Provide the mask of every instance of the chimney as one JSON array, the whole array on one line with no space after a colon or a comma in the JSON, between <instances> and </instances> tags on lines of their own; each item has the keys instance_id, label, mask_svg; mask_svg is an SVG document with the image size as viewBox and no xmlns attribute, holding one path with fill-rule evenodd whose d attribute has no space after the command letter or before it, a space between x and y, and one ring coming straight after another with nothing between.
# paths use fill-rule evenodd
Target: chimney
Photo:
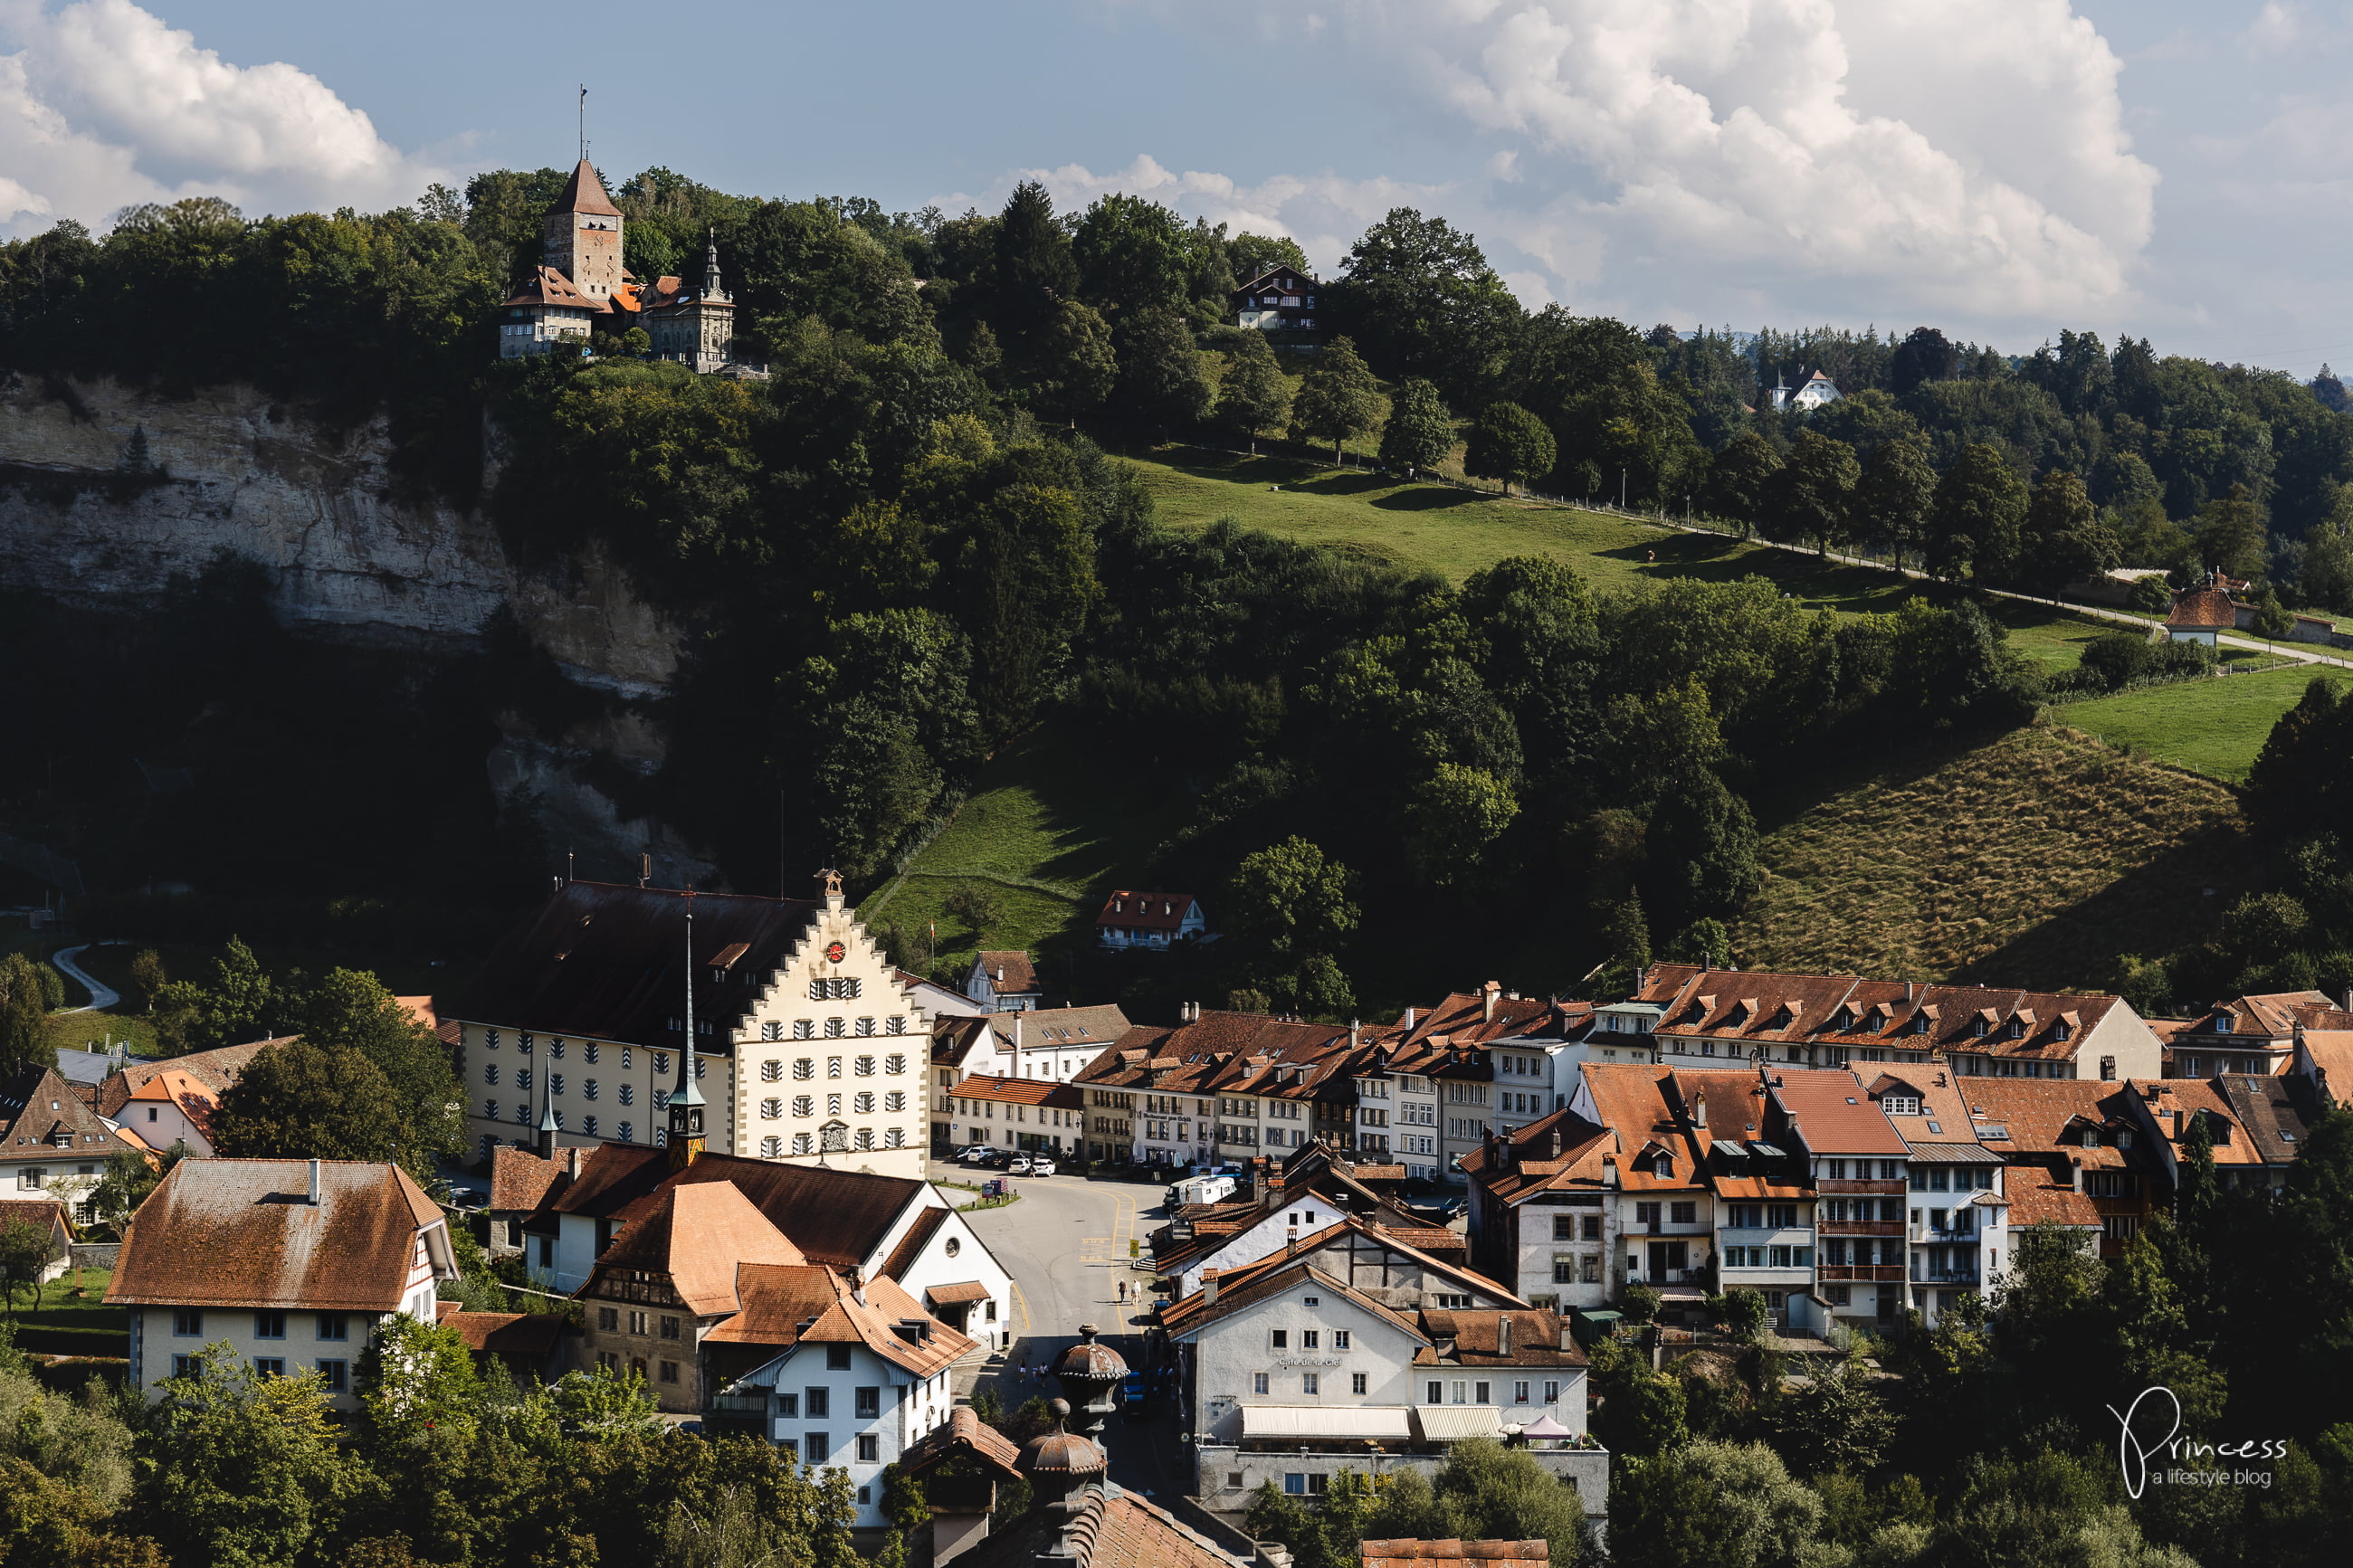
<instances>
[{"instance_id":1,"label":"chimney","mask_svg":"<svg viewBox=\"0 0 2353 1568\"><path fill-rule=\"evenodd\" d=\"M1512 1320L1508 1313L1498 1314L1497 1353L1500 1358L1508 1358L1512 1352Z\"/></svg>"},{"instance_id":2,"label":"chimney","mask_svg":"<svg viewBox=\"0 0 2353 1568\"><path fill-rule=\"evenodd\" d=\"M1491 1023L1494 1017L1501 989L1498 982L1491 980L1482 986L1482 1020Z\"/></svg>"},{"instance_id":3,"label":"chimney","mask_svg":"<svg viewBox=\"0 0 2353 1568\"><path fill-rule=\"evenodd\" d=\"M1915 1000L1914 992L1914 983L1907 981L1905 984L1905 999L1907 1005L1912 1004Z\"/></svg>"},{"instance_id":4,"label":"chimney","mask_svg":"<svg viewBox=\"0 0 2353 1568\"><path fill-rule=\"evenodd\" d=\"M2081 1193L2083 1189L2083 1166L2081 1159L2070 1158L2072 1184L2074 1191Z\"/></svg>"},{"instance_id":5,"label":"chimney","mask_svg":"<svg viewBox=\"0 0 2353 1568\"><path fill-rule=\"evenodd\" d=\"M1557 1161L1561 1158L1563 1151L1563 1143L1561 1125L1556 1121L1549 1131L1549 1158L1554 1161Z\"/></svg>"},{"instance_id":6,"label":"chimney","mask_svg":"<svg viewBox=\"0 0 2353 1568\"><path fill-rule=\"evenodd\" d=\"M1409 1031L1416 1026L1417 1011L1413 1006L1408 1006L1404 1011L1402 1021L1405 1028Z\"/></svg>"},{"instance_id":7,"label":"chimney","mask_svg":"<svg viewBox=\"0 0 2353 1568\"><path fill-rule=\"evenodd\" d=\"M1013 1047L1018 1060L1019 1052L1023 1045L1023 1026L1022 1012L1017 1011L1013 1016Z\"/></svg>"},{"instance_id":8,"label":"chimney","mask_svg":"<svg viewBox=\"0 0 2353 1568\"><path fill-rule=\"evenodd\" d=\"M1704 1131L1707 1126L1707 1113L1704 1097L1703 1093L1694 1096L1693 1103L1693 1117L1694 1127Z\"/></svg>"},{"instance_id":9,"label":"chimney","mask_svg":"<svg viewBox=\"0 0 2353 1568\"><path fill-rule=\"evenodd\" d=\"M1219 1269L1212 1268L1203 1269L1201 1278L1204 1304L1208 1306L1215 1306L1219 1299Z\"/></svg>"},{"instance_id":10,"label":"chimney","mask_svg":"<svg viewBox=\"0 0 2353 1568\"><path fill-rule=\"evenodd\" d=\"M1005 979L1005 968L1002 964L996 965L995 981L1001 985Z\"/></svg>"},{"instance_id":11,"label":"chimney","mask_svg":"<svg viewBox=\"0 0 2353 1568\"><path fill-rule=\"evenodd\" d=\"M308 1162L308 1184L307 1201L310 1205L315 1207L322 1203L322 1161L311 1158Z\"/></svg>"}]
</instances>

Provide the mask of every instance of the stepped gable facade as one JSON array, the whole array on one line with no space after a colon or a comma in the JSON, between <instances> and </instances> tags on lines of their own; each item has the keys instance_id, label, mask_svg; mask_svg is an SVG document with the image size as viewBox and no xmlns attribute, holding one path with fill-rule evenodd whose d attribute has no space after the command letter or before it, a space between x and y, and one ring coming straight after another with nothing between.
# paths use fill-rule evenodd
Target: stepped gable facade
<instances>
[{"instance_id":1,"label":"stepped gable facade","mask_svg":"<svg viewBox=\"0 0 2353 1568\"><path fill-rule=\"evenodd\" d=\"M665 1145L667 1098L679 1082L690 984L693 988L691 1067L708 1105L709 1148L745 1158L833 1165L912 1178L919 1175L926 1139L923 1076L931 1021L828 877L820 898L796 900L568 881L494 950L477 985L445 1012L458 1037L472 1135L483 1158L503 1142L578 1144Z\"/></svg>"}]
</instances>

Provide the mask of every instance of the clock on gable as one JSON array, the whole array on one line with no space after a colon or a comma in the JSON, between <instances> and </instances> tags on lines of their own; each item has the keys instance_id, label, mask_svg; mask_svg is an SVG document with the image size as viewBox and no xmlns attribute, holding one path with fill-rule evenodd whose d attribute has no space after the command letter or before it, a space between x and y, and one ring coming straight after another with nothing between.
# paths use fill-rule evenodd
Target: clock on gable
<instances>
[{"instance_id":1,"label":"clock on gable","mask_svg":"<svg viewBox=\"0 0 2353 1568\"><path fill-rule=\"evenodd\" d=\"M843 942L837 941L828 944L825 950L825 957L828 962L837 963L842 962L846 955L846 947Z\"/></svg>"}]
</instances>

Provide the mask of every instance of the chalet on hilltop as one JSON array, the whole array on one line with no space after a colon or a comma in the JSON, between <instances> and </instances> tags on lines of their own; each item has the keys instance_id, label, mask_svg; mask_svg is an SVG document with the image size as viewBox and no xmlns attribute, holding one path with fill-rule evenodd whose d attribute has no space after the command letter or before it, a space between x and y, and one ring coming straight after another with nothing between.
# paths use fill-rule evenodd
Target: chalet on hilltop
<instances>
[{"instance_id":1,"label":"chalet on hilltop","mask_svg":"<svg viewBox=\"0 0 2353 1568\"><path fill-rule=\"evenodd\" d=\"M1268 269L1235 290L1239 326L1261 331L1282 329L1314 330L1320 282L1312 272L1303 274L1294 268L1281 267Z\"/></svg>"}]
</instances>

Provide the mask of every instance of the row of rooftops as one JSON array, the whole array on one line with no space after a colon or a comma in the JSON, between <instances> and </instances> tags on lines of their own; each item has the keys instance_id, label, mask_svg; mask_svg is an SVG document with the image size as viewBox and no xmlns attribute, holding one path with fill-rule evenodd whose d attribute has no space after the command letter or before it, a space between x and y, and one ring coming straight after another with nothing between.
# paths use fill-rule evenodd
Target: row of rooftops
<instances>
[{"instance_id":1,"label":"row of rooftops","mask_svg":"<svg viewBox=\"0 0 2353 1568\"><path fill-rule=\"evenodd\" d=\"M1820 1179L1806 1156L1942 1164L1998 1163L2044 1168L2052 1182L2011 1186L2014 1207L2082 1208L2039 1195L2045 1185L2077 1190L2079 1170L2135 1168L2167 1181L2194 1125L2204 1122L2218 1168L2281 1166L2295 1160L2313 1109L2284 1079L2253 1075L2120 1081L1957 1078L1936 1066L1873 1068L1870 1078L1842 1070L1706 1070L1586 1062L1585 1093L1567 1108L1485 1144L1463 1157L1463 1170L1488 1194L1511 1204L1555 1191L1711 1192L1725 1201L1814 1197Z\"/></svg>"},{"instance_id":2,"label":"row of rooftops","mask_svg":"<svg viewBox=\"0 0 2353 1568\"><path fill-rule=\"evenodd\" d=\"M1661 963L1648 972L1633 1000L1660 1008L1656 1036L1856 1048L1877 1047L1914 1051L2063 1059L2073 1057L2083 1038L2124 1004L2119 996L1865 980L1853 976L1799 975Z\"/></svg>"}]
</instances>

